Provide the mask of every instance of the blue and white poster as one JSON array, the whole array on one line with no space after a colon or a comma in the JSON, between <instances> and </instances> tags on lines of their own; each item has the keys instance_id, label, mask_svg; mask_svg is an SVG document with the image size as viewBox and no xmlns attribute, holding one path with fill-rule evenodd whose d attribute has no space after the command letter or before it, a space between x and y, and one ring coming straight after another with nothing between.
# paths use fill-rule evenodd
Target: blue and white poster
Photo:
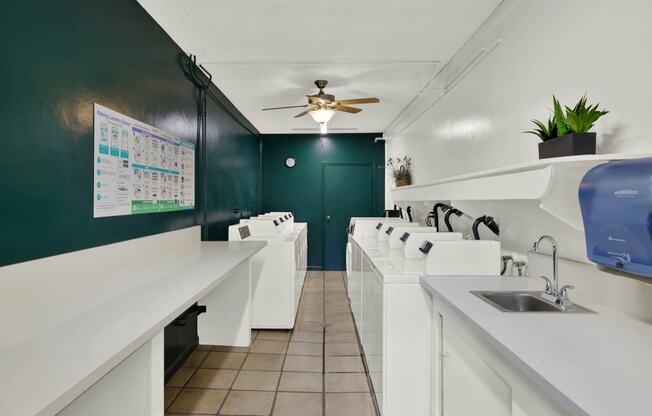
<instances>
[{"instance_id":1,"label":"blue and white poster","mask_svg":"<svg viewBox=\"0 0 652 416\"><path fill-rule=\"evenodd\" d=\"M93 196L94 218L125 215L163 212L194 209L195 201L195 146L194 142L177 137L100 105L94 104L94 180Z\"/></svg>"}]
</instances>

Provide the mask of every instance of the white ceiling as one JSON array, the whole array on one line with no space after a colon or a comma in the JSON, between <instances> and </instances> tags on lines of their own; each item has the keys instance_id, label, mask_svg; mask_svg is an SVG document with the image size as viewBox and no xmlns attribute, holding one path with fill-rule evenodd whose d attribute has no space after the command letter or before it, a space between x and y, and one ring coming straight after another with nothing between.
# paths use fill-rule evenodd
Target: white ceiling
<instances>
[{"instance_id":1,"label":"white ceiling","mask_svg":"<svg viewBox=\"0 0 652 416\"><path fill-rule=\"evenodd\" d=\"M293 118L301 109L261 112L262 107L306 104L305 95L315 93L314 79L328 79L329 85L325 90L340 99L376 96L381 99L381 104L361 105L364 111L356 115L337 113L329 125L329 131L382 132L412 100L445 62L453 55L499 4L500 0L175 0L138 0L142 5L185 51L196 54L199 60L213 75L214 82L244 115L263 133L293 133L318 130L316 124L307 116L300 119Z\"/></svg>"}]
</instances>

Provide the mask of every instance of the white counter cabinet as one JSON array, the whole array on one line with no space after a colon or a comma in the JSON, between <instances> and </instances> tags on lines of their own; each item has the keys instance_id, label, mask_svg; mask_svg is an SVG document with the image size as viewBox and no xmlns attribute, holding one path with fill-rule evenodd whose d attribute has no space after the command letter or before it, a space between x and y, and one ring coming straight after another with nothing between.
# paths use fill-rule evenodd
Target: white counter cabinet
<instances>
[{"instance_id":1,"label":"white counter cabinet","mask_svg":"<svg viewBox=\"0 0 652 416\"><path fill-rule=\"evenodd\" d=\"M433 386L440 386L433 394L433 415L453 415L514 416L541 416L568 415L530 381L473 332L468 326L457 318L443 304L435 303L433 321Z\"/></svg>"},{"instance_id":2,"label":"white counter cabinet","mask_svg":"<svg viewBox=\"0 0 652 416\"><path fill-rule=\"evenodd\" d=\"M250 345L251 258L264 248L265 242L200 242L198 228L189 231L180 230L13 265L0 268L0 285L23 301L0 308L0 415L14 416L85 415L102 416L117 415L158 416L164 413L164 372L163 329L194 303L206 306L207 311L198 318L198 332L200 343L236 346ZM39 297L26 299L22 289L26 287L39 292ZM55 282L59 285L41 296L41 284L53 287ZM80 269L84 272L75 283L70 280Z\"/></svg>"}]
</instances>

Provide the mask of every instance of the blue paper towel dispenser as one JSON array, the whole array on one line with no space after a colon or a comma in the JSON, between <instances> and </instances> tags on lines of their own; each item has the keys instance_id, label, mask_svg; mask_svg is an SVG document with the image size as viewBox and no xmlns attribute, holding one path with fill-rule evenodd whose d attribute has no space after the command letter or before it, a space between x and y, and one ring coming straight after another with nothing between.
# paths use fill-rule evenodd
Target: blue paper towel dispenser
<instances>
[{"instance_id":1,"label":"blue paper towel dispenser","mask_svg":"<svg viewBox=\"0 0 652 416\"><path fill-rule=\"evenodd\" d=\"M612 162L597 166L587 172L580 184L579 197L586 239L587 257L598 265L652 278L652 157Z\"/></svg>"}]
</instances>

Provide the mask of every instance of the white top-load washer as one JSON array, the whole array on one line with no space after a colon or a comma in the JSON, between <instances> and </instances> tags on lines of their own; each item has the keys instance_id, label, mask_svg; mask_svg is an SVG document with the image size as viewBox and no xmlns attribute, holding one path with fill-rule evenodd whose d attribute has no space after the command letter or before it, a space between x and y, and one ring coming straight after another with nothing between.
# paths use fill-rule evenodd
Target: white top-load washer
<instances>
[{"instance_id":1,"label":"white top-load washer","mask_svg":"<svg viewBox=\"0 0 652 416\"><path fill-rule=\"evenodd\" d=\"M276 216L259 216L244 220L237 224L229 227L229 241L253 241L260 240L268 242L266 246L252 258L252 293L251 326L255 328L290 329L294 327L295 319L307 270L307 223L294 223L291 228L287 226L283 227Z\"/></svg>"},{"instance_id":2,"label":"white top-load washer","mask_svg":"<svg viewBox=\"0 0 652 416\"><path fill-rule=\"evenodd\" d=\"M392 217L351 217L348 230L348 239L346 247L346 271L348 276L351 270L352 265L351 248L351 239L355 236L373 236L377 237L379 228L381 228L383 223L402 223L407 224L411 223L407 219Z\"/></svg>"},{"instance_id":3,"label":"white top-load washer","mask_svg":"<svg viewBox=\"0 0 652 416\"><path fill-rule=\"evenodd\" d=\"M389 241L380 241L374 236L352 236L352 270L348 288L352 308L377 400L384 416L430 416L433 393L438 387L432 385L432 372L430 364L432 357L432 298L425 293L419 282L419 276L439 271L448 275L476 275L480 267L483 275L500 275L500 243L495 241L463 241L461 233L437 233L432 227L397 226L390 232ZM397 247L394 240L399 240L406 233L410 233L402 247ZM478 265L475 261L476 257L482 257ZM398 239L393 233L400 233Z\"/></svg>"}]
</instances>

